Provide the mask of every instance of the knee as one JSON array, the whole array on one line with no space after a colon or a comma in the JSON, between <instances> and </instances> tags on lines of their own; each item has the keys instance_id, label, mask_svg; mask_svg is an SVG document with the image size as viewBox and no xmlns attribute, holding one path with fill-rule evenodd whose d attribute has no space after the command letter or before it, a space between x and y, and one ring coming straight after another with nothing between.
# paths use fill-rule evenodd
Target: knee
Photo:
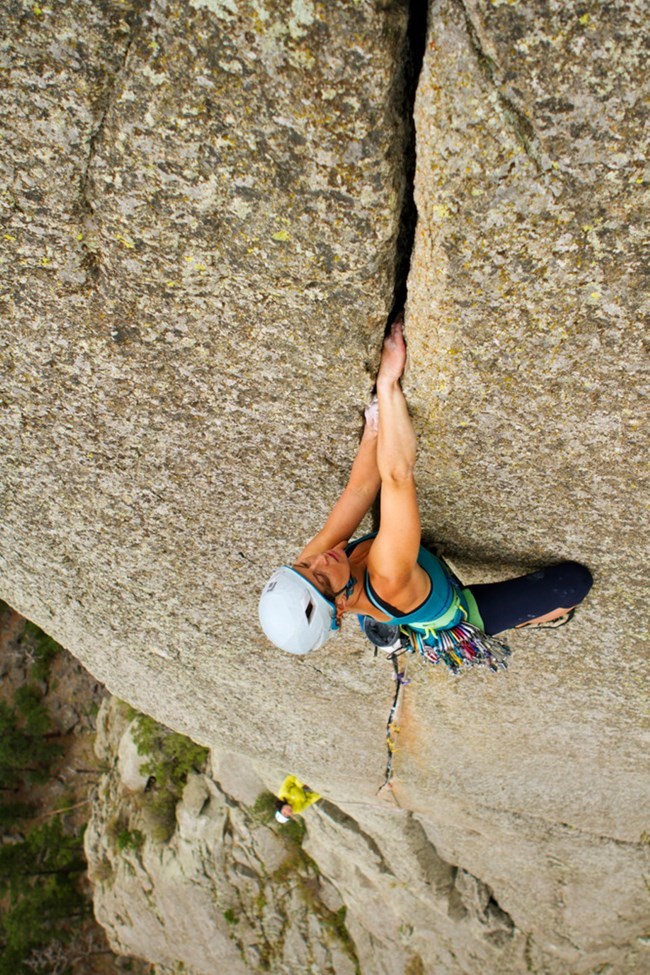
<instances>
[{"instance_id":1,"label":"knee","mask_svg":"<svg viewBox=\"0 0 650 975\"><path fill-rule=\"evenodd\" d=\"M557 591L562 598L562 606L569 607L579 604L587 595L593 584L593 578L588 568L574 561L568 561L555 566Z\"/></svg>"}]
</instances>

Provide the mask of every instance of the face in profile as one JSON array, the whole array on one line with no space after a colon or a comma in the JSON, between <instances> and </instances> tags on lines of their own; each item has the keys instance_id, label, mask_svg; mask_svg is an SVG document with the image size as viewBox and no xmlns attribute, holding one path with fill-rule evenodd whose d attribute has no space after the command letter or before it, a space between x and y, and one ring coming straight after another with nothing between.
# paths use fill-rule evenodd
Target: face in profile
<instances>
[{"instance_id":1,"label":"face in profile","mask_svg":"<svg viewBox=\"0 0 650 975\"><path fill-rule=\"evenodd\" d=\"M334 593L339 592L347 583L350 577L350 563L345 551L345 542L342 542L334 548L306 559L292 566L328 598L333 598Z\"/></svg>"}]
</instances>

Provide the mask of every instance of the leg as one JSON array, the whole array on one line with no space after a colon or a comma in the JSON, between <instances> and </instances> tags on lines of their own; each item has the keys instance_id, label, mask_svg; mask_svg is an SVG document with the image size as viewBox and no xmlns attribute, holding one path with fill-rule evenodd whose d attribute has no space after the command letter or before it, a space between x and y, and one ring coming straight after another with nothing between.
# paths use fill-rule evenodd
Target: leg
<instances>
[{"instance_id":1,"label":"leg","mask_svg":"<svg viewBox=\"0 0 650 975\"><path fill-rule=\"evenodd\" d=\"M487 633L492 635L514 627L556 619L581 602L590 590L593 581L589 570L578 563L568 561L516 578L497 583L483 584L469 587L475 599Z\"/></svg>"}]
</instances>

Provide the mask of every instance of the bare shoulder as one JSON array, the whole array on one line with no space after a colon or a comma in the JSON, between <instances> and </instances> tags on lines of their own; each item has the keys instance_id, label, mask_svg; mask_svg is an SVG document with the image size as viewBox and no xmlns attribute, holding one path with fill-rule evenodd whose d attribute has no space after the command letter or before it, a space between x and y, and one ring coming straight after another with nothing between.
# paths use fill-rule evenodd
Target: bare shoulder
<instances>
[{"instance_id":1,"label":"bare shoulder","mask_svg":"<svg viewBox=\"0 0 650 975\"><path fill-rule=\"evenodd\" d=\"M398 608L405 613L414 609L426 600L430 594L431 580L423 568L417 564L407 576L402 573L391 573L389 567L384 567L382 572L375 569L369 572L370 582L375 593L384 601Z\"/></svg>"}]
</instances>

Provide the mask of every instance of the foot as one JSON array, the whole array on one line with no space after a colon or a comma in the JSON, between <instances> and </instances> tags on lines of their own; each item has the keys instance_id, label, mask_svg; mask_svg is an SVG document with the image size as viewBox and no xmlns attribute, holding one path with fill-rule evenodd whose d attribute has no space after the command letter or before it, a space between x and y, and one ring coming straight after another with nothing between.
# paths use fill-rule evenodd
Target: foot
<instances>
[{"instance_id":1,"label":"foot","mask_svg":"<svg viewBox=\"0 0 650 975\"><path fill-rule=\"evenodd\" d=\"M528 627L546 629L555 629L565 625L572 620L575 614L575 607L568 610L560 609L547 615L523 624L519 624L517 628L524 628Z\"/></svg>"}]
</instances>

